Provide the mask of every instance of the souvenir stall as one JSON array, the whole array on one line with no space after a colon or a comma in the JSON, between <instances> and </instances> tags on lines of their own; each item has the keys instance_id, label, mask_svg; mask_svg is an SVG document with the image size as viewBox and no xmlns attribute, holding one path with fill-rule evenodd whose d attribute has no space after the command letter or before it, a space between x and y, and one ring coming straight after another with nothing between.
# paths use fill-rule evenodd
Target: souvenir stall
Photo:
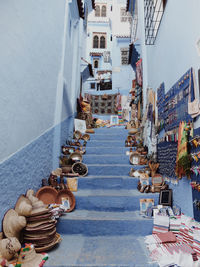
<instances>
[{"instance_id":1,"label":"souvenir stall","mask_svg":"<svg viewBox=\"0 0 200 267\"><path fill-rule=\"evenodd\" d=\"M195 83L194 70L191 68L181 77L166 94L164 84L163 82L157 90L157 126L156 128L158 137L157 152L157 160L159 163L159 173L173 186L175 199L187 214L193 214L192 205L192 201L196 200L194 207L194 217L199 220L200 216L198 214L197 216L198 204L196 193L198 192L196 183L198 180L198 160L198 129L194 130L194 125L193 121L199 114L198 101L196 95L197 88ZM183 177L192 178L193 200L192 199L190 190L186 190L188 187L188 180L183 179L180 183L179 180ZM188 202L186 206L186 198ZM185 197L185 201L181 201L184 199Z\"/></svg>"},{"instance_id":2,"label":"souvenir stall","mask_svg":"<svg viewBox=\"0 0 200 267\"><path fill-rule=\"evenodd\" d=\"M187 138L186 133L188 134L186 127L187 127L187 123L192 122L192 117L188 113L188 102L190 83L191 73L191 70L184 74L178 82L165 94L165 89L163 83L157 90L157 102L158 114L157 125L158 143L157 147L158 151L157 157L160 164L159 172L166 176L174 177L178 174L179 179L182 175L186 175L186 173L182 173L177 168L175 174L175 168L176 164L180 159L181 155L177 155L178 149L178 141L185 136L185 156L184 154L185 161L183 164L187 165L189 158L187 158L187 146L186 148Z\"/></svg>"}]
</instances>

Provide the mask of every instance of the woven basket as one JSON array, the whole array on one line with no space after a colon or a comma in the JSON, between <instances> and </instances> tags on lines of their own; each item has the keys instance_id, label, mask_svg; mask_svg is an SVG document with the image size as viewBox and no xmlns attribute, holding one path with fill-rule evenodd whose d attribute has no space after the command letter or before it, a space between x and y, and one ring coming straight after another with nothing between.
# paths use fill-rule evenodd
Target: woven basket
<instances>
[{"instance_id":1,"label":"woven basket","mask_svg":"<svg viewBox=\"0 0 200 267\"><path fill-rule=\"evenodd\" d=\"M83 176L83 177L87 175L88 173L88 169L87 165L86 165L81 162L76 162L78 163L74 163L72 166L72 171L73 173L77 173L80 175L78 176Z\"/></svg>"}]
</instances>

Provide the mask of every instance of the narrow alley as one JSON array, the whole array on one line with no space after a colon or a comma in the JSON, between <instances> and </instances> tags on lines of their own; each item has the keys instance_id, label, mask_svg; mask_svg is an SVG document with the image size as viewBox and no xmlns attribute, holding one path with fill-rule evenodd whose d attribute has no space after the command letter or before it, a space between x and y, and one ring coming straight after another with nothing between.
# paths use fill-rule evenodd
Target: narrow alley
<instances>
[{"instance_id":1,"label":"narrow alley","mask_svg":"<svg viewBox=\"0 0 200 267\"><path fill-rule=\"evenodd\" d=\"M0 267L195 267L200 267L200 67L199 63L200 51L200 0L194 0L31 0L0 0L0 123L1 127L0 136Z\"/></svg>"},{"instance_id":2,"label":"narrow alley","mask_svg":"<svg viewBox=\"0 0 200 267\"><path fill-rule=\"evenodd\" d=\"M137 179L131 178L128 174L130 170L129 158L125 153L130 149L124 145L128 132L123 126L116 128L103 128L97 129L94 135L91 135L91 139L87 145L87 152L84 158L83 162L87 164L89 171L88 176L79 178L78 183L78 192L75 193L76 201L76 207L75 211L60 218L57 230L62 236L62 241L58 249L49 253L50 257L46 266L147 266L151 266L147 251L142 238L151 233L153 225L152 220L139 216L139 201L141 194L137 189ZM158 195L148 194L148 196L158 201ZM141 164L138 168L144 168Z\"/></svg>"}]
</instances>

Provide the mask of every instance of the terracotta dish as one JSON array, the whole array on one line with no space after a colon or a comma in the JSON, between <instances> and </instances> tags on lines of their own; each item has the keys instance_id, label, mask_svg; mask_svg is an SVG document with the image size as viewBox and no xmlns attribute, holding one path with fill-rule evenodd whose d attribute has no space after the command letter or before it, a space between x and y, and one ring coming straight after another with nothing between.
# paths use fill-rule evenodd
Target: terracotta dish
<instances>
[{"instance_id":1,"label":"terracotta dish","mask_svg":"<svg viewBox=\"0 0 200 267\"><path fill-rule=\"evenodd\" d=\"M64 190L60 190L57 195L55 202L57 204L62 204L62 198L68 198L69 200L70 205L70 209L69 209L65 212L70 212L74 210L76 202L75 198L73 194L70 190L66 189L62 189Z\"/></svg>"},{"instance_id":2,"label":"terracotta dish","mask_svg":"<svg viewBox=\"0 0 200 267\"><path fill-rule=\"evenodd\" d=\"M55 201L57 194L57 190L50 186L45 186L41 188L36 192L36 196L39 200L43 201L44 204L48 205L54 203L55 203Z\"/></svg>"}]
</instances>

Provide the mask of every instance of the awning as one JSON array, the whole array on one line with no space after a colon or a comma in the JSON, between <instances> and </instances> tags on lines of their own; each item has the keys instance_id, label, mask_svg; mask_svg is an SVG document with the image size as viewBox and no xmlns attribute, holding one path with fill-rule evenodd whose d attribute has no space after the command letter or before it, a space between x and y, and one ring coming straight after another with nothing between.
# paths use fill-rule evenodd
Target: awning
<instances>
[{"instance_id":1,"label":"awning","mask_svg":"<svg viewBox=\"0 0 200 267\"><path fill-rule=\"evenodd\" d=\"M82 80L83 82L87 80L90 76L93 77L94 77L92 69L92 65L90 64L88 64L83 70L81 73Z\"/></svg>"},{"instance_id":2,"label":"awning","mask_svg":"<svg viewBox=\"0 0 200 267\"><path fill-rule=\"evenodd\" d=\"M138 60L140 56L136 49L134 44L133 43L129 45L129 65L130 63L132 67L135 71L136 69L136 63Z\"/></svg>"}]
</instances>

